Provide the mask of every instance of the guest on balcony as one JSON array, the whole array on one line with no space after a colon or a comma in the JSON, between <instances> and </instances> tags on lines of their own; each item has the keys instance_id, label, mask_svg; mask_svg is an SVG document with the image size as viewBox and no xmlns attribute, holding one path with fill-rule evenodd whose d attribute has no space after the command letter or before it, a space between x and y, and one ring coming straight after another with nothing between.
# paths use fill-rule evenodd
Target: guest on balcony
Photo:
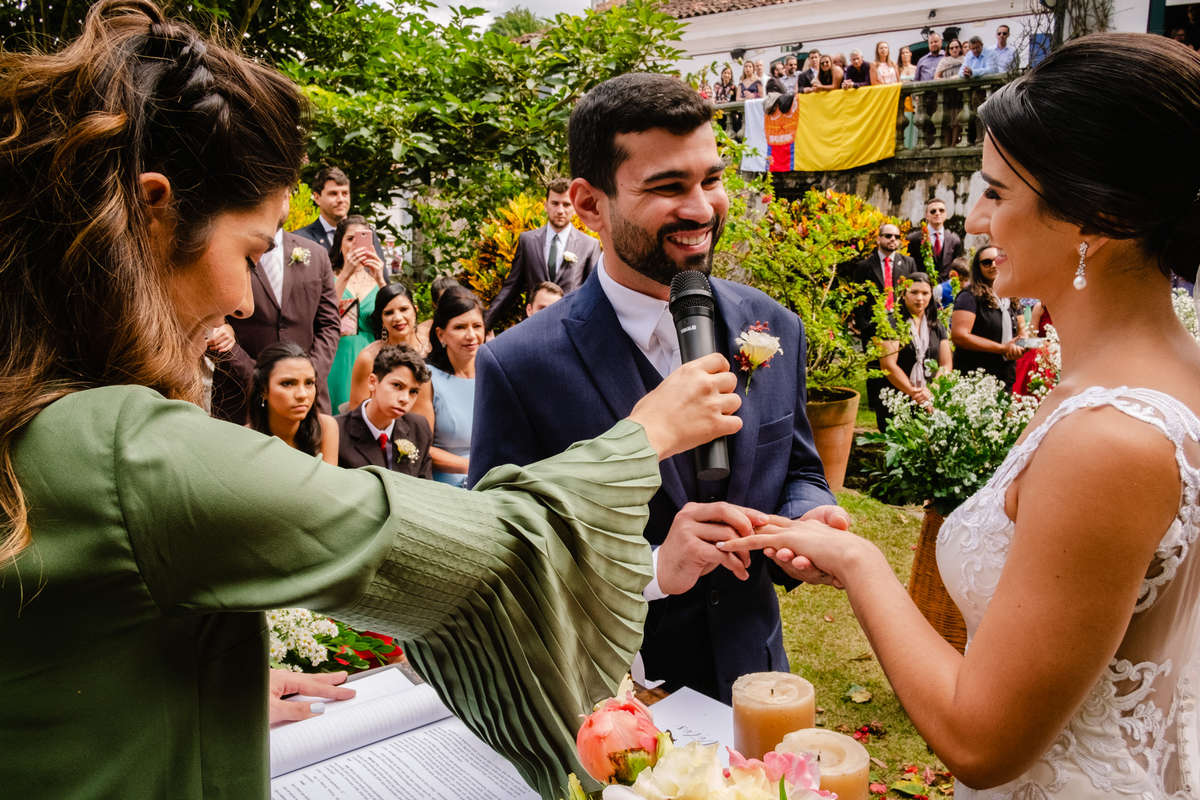
<instances>
[{"instance_id":1,"label":"guest on balcony","mask_svg":"<svg viewBox=\"0 0 1200 800\"><path fill-rule=\"evenodd\" d=\"M899 71L896 64L890 59L890 48L887 42L881 41L876 44L874 60L870 66L871 70L871 85L893 84L901 80ZM909 60L911 66L911 51L909 51Z\"/></svg>"},{"instance_id":2,"label":"guest on balcony","mask_svg":"<svg viewBox=\"0 0 1200 800\"><path fill-rule=\"evenodd\" d=\"M743 100L754 99L763 97L763 81L757 76L756 71L755 62L749 60L744 62L743 67L743 77L738 85L737 96L737 100Z\"/></svg>"},{"instance_id":3,"label":"guest on balcony","mask_svg":"<svg viewBox=\"0 0 1200 800\"><path fill-rule=\"evenodd\" d=\"M929 52L917 62L915 81L928 81L934 79L940 62L945 55L942 49L942 36L935 32L931 32L928 38Z\"/></svg>"},{"instance_id":4,"label":"guest on balcony","mask_svg":"<svg viewBox=\"0 0 1200 800\"><path fill-rule=\"evenodd\" d=\"M995 65L992 53L985 52L982 39L978 36L973 36L969 41L969 51L965 54L960 71L960 77L966 78L979 77L999 72Z\"/></svg>"},{"instance_id":5,"label":"guest on balcony","mask_svg":"<svg viewBox=\"0 0 1200 800\"><path fill-rule=\"evenodd\" d=\"M912 50L907 46L902 46L898 53L898 63L897 67L901 82L915 80L917 69L912 60Z\"/></svg>"},{"instance_id":6,"label":"guest on balcony","mask_svg":"<svg viewBox=\"0 0 1200 800\"><path fill-rule=\"evenodd\" d=\"M794 94L799 91L800 70L797 57L793 55L789 55L786 59L783 68L782 74L777 76L786 91Z\"/></svg>"},{"instance_id":7,"label":"guest on balcony","mask_svg":"<svg viewBox=\"0 0 1200 800\"><path fill-rule=\"evenodd\" d=\"M829 91L842 88L844 73L842 69L834 64L831 55L822 55L820 59L820 65L817 77L812 88L816 91Z\"/></svg>"},{"instance_id":8,"label":"guest on balcony","mask_svg":"<svg viewBox=\"0 0 1200 800\"><path fill-rule=\"evenodd\" d=\"M737 85L734 81L732 68L727 63L720 72L720 78L719 82L713 85L713 99L716 104L733 102L737 100Z\"/></svg>"},{"instance_id":9,"label":"guest on balcony","mask_svg":"<svg viewBox=\"0 0 1200 800\"><path fill-rule=\"evenodd\" d=\"M997 46L988 53L996 73L1006 73L1011 67L1015 57L1015 51L1008 47L1010 32L1009 25L1000 25L997 30Z\"/></svg>"},{"instance_id":10,"label":"guest on balcony","mask_svg":"<svg viewBox=\"0 0 1200 800\"><path fill-rule=\"evenodd\" d=\"M818 71L821 54L819 50L814 49L809 52L806 60L805 67L801 73L807 75L811 83L815 83Z\"/></svg>"},{"instance_id":11,"label":"guest on balcony","mask_svg":"<svg viewBox=\"0 0 1200 800\"><path fill-rule=\"evenodd\" d=\"M939 62L935 74L935 79L944 79L957 78L963 63L963 49L959 40L953 38L946 47L947 53Z\"/></svg>"},{"instance_id":12,"label":"guest on balcony","mask_svg":"<svg viewBox=\"0 0 1200 800\"><path fill-rule=\"evenodd\" d=\"M871 67L866 63L860 50L856 49L851 51L850 58L850 65L845 69L842 88L849 89L871 85Z\"/></svg>"}]
</instances>

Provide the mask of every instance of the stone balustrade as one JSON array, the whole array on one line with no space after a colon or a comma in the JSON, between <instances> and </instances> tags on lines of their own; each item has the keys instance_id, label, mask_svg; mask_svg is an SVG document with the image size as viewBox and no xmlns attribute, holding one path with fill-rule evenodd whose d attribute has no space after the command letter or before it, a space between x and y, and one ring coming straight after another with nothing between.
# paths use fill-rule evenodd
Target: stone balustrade
<instances>
[{"instance_id":1,"label":"stone balustrade","mask_svg":"<svg viewBox=\"0 0 1200 800\"><path fill-rule=\"evenodd\" d=\"M956 152L977 154L983 144L977 109L988 97L1009 79L1005 74L971 79L954 79L902 84L896 124L896 158L923 158L935 155L952 155ZM740 141L743 137L743 101L716 105L724 113L721 122L728 134Z\"/></svg>"}]
</instances>

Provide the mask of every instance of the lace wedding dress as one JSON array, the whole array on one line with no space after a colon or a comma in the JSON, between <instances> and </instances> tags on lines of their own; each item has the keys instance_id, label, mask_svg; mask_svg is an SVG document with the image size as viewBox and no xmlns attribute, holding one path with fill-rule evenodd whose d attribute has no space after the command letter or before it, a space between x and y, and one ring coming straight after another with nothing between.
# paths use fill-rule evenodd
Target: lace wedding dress
<instances>
[{"instance_id":1,"label":"lace wedding dress","mask_svg":"<svg viewBox=\"0 0 1200 800\"><path fill-rule=\"evenodd\" d=\"M1028 772L1006 785L978 791L958 784L955 800L1025 800L1133 797L1148 800L1195 798L1200 790L1200 747L1196 702L1198 680L1197 636L1200 625L1200 561L1191 551L1200 523L1200 421L1186 406L1169 396L1153 390L1093 387L1064 401L1026 440L1015 446L990 481L945 520L938 537L937 558L943 581L965 618L969 641L981 622L1005 564L1014 529L1004 510L1006 490L1028 463L1047 432L1064 416L1080 410L1108 405L1142 422L1174 443L1182 488L1178 514L1163 536L1142 585L1132 619L1114 659L1054 743Z\"/></svg>"}]
</instances>

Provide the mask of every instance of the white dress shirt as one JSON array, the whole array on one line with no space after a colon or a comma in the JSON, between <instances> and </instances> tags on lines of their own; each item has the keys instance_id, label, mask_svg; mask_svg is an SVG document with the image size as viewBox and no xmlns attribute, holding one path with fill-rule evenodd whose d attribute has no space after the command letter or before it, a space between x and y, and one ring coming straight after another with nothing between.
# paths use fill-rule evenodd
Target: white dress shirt
<instances>
[{"instance_id":1,"label":"white dress shirt","mask_svg":"<svg viewBox=\"0 0 1200 800\"><path fill-rule=\"evenodd\" d=\"M374 440L378 443L380 435L385 434L388 436L388 441L392 442L392 432L394 428L395 418L383 429L376 428L373 424L366 410L368 404L373 401L369 399L364 402L360 408L360 412L364 421Z\"/></svg>"},{"instance_id":2,"label":"white dress shirt","mask_svg":"<svg viewBox=\"0 0 1200 800\"><path fill-rule=\"evenodd\" d=\"M326 239L325 245L328 247L332 246L336 230L336 226L329 224L322 215L318 215L318 219L325 233Z\"/></svg>"},{"instance_id":3,"label":"white dress shirt","mask_svg":"<svg viewBox=\"0 0 1200 800\"><path fill-rule=\"evenodd\" d=\"M667 302L630 289L612 279L601 264L597 270L600 285L613 308L624 331L660 374L665 377L682 365L677 332Z\"/></svg>"},{"instance_id":4,"label":"white dress shirt","mask_svg":"<svg viewBox=\"0 0 1200 800\"><path fill-rule=\"evenodd\" d=\"M556 270L560 270L562 263L562 257L565 252L568 238L573 226L569 224L561 231L555 232L553 227L547 224L543 247L543 258L548 267L552 267ZM550 266L549 258L552 242L555 238L559 239L559 244L558 263Z\"/></svg>"},{"instance_id":5,"label":"white dress shirt","mask_svg":"<svg viewBox=\"0 0 1200 800\"><path fill-rule=\"evenodd\" d=\"M282 239L283 233L281 228L276 230L274 237L274 246L259 259L259 265L263 270L268 283L280 308L282 308L284 257Z\"/></svg>"}]
</instances>

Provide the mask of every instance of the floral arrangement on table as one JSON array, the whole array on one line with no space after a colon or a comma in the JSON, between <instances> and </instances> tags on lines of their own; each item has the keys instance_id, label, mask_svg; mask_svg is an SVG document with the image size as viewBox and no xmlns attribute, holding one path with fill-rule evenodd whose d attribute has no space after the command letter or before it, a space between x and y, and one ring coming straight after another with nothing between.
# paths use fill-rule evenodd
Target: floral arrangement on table
<instances>
[{"instance_id":1,"label":"floral arrangement on table","mask_svg":"<svg viewBox=\"0 0 1200 800\"><path fill-rule=\"evenodd\" d=\"M819 790L820 778L818 758L808 753L767 753L762 760L745 758L735 751L729 750L729 769L720 766L718 745L693 742L680 746L654 725L649 709L633 696L631 680L625 679L615 696L599 703L583 723L576 738L580 762L592 778L607 786L598 794L589 796L601 800L667 800L675 797L690 800L801 800L836 799L836 794ZM589 795L576 776L570 775L567 800L588 800Z\"/></svg>"},{"instance_id":2,"label":"floral arrangement on table","mask_svg":"<svg viewBox=\"0 0 1200 800\"><path fill-rule=\"evenodd\" d=\"M929 500L937 513L947 515L984 485L1003 461L1041 402L1037 397L1013 395L1001 381L981 371L953 372L934 379L927 385L932 396L930 407L918 406L909 396L890 388L883 391L882 400L893 416L885 432L864 434L858 441L884 445L884 466L872 475L872 492L894 503L922 503Z\"/></svg>"},{"instance_id":3,"label":"floral arrangement on table","mask_svg":"<svg viewBox=\"0 0 1200 800\"><path fill-rule=\"evenodd\" d=\"M730 204L725 231L714 252L713 275L756 287L798 315L807 331L806 374L810 399L832 399L826 390L852 385L879 356L876 346L863 351L850 327L854 309L863 301L882 307L883 296L864 297L863 290L849 279L852 264L872 252L880 225L890 222L898 225L903 235L911 227L907 221L889 217L859 197L830 190L810 190L798 201L775 198L769 174L747 180L733 165L724 173ZM728 164L738 165L741 145L718 134Z\"/></svg>"},{"instance_id":4,"label":"floral arrangement on table","mask_svg":"<svg viewBox=\"0 0 1200 800\"><path fill-rule=\"evenodd\" d=\"M338 621L317 614L305 609L294 608L266 611L269 636L269 663L272 668L289 670L295 672L332 672L341 670L358 671L385 664L400 650L391 637L361 633Z\"/></svg>"}]
</instances>

